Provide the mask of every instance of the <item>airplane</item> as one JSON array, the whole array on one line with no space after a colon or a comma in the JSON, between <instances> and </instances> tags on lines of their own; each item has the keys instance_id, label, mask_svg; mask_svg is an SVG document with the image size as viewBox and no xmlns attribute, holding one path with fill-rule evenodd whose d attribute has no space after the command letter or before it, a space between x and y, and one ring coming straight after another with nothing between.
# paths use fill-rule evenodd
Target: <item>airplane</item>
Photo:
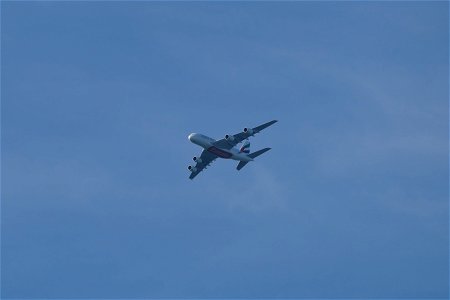
<instances>
[{"instance_id":1,"label":"airplane","mask_svg":"<svg viewBox=\"0 0 450 300\"><path fill-rule=\"evenodd\" d=\"M217 158L232 159L240 162L235 169L240 170L249 162L252 161L257 157L270 150L272 148L265 148L252 153L250 153L250 143L248 140L249 137L272 125L277 122L277 120L273 120L254 128L244 128L243 131L237 134L233 135L226 134L224 139L216 140L201 134L196 133L192 133L187 137L191 142L200 146L203 148L200 157L193 157L193 161L197 164L194 166L189 165L188 169L191 173L189 177L192 181L202 170L206 168ZM238 149L234 147L244 140L246 140L244 144Z\"/></svg>"}]
</instances>

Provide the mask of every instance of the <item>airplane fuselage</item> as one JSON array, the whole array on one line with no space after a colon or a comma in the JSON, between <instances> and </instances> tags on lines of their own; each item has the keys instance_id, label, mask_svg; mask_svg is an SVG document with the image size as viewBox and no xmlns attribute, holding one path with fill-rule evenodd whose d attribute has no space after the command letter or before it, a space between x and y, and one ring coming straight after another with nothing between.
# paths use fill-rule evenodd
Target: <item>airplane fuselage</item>
<instances>
[{"instance_id":1,"label":"airplane fuselage","mask_svg":"<svg viewBox=\"0 0 450 300\"><path fill-rule=\"evenodd\" d=\"M216 140L201 134L193 133L188 136L188 138L191 142L218 156L225 159L231 159L246 162L253 161L253 159L244 153L240 152L238 149L234 148L229 149L224 149L214 146Z\"/></svg>"}]
</instances>

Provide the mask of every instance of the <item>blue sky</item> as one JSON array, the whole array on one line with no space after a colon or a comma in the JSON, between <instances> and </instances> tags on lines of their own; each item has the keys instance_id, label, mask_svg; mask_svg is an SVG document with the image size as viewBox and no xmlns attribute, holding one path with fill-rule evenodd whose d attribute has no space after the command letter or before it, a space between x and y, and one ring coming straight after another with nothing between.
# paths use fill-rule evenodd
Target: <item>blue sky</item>
<instances>
[{"instance_id":1,"label":"blue sky","mask_svg":"<svg viewBox=\"0 0 450 300\"><path fill-rule=\"evenodd\" d=\"M162 3L158 2L2 2L1 22L2 178L2 298L123 298L190 297L401 298L448 298L449 233L448 210L448 2L231 2ZM191 182L186 167L201 150L187 140L188 133L199 132L218 139L273 119L280 121L252 140L252 151L269 146L273 149L237 173L234 162L220 160Z\"/></svg>"}]
</instances>

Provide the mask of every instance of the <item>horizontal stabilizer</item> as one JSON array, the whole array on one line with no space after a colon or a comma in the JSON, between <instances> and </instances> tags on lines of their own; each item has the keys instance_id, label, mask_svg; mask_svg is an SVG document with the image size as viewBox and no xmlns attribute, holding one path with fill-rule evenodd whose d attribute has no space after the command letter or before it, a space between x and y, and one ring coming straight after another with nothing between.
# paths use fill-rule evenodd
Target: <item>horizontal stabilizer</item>
<instances>
[{"instance_id":1,"label":"horizontal stabilizer","mask_svg":"<svg viewBox=\"0 0 450 300\"><path fill-rule=\"evenodd\" d=\"M246 162L240 161L238 164L236 169L239 170L240 170L249 162Z\"/></svg>"},{"instance_id":2,"label":"horizontal stabilizer","mask_svg":"<svg viewBox=\"0 0 450 300\"><path fill-rule=\"evenodd\" d=\"M252 158L255 158L272 149L270 148L266 148L259 150L255 152L249 154L248 156Z\"/></svg>"},{"instance_id":3,"label":"horizontal stabilizer","mask_svg":"<svg viewBox=\"0 0 450 300\"><path fill-rule=\"evenodd\" d=\"M260 150L259 150L255 152L249 154L248 156L252 158L253 159L257 157L270 150L272 149L270 148L265 148ZM248 162L240 161L238 165L237 166L237 170L241 170Z\"/></svg>"}]
</instances>

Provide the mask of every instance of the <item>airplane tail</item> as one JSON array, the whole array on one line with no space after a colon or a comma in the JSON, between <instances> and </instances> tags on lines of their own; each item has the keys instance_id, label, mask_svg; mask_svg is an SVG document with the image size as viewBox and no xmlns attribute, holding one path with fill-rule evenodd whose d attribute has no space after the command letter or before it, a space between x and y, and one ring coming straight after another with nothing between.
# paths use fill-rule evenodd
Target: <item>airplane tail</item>
<instances>
[{"instance_id":1,"label":"airplane tail","mask_svg":"<svg viewBox=\"0 0 450 300\"><path fill-rule=\"evenodd\" d=\"M255 152L249 154L247 155L253 159L257 157L270 150L272 148L266 148L259 150ZM237 170L241 170L248 162L246 162L240 161L237 166Z\"/></svg>"},{"instance_id":2,"label":"airplane tail","mask_svg":"<svg viewBox=\"0 0 450 300\"><path fill-rule=\"evenodd\" d=\"M248 139L247 138L243 145L240 149L239 152L249 154L250 152L250 143Z\"/></svg>"}]
</instances>

